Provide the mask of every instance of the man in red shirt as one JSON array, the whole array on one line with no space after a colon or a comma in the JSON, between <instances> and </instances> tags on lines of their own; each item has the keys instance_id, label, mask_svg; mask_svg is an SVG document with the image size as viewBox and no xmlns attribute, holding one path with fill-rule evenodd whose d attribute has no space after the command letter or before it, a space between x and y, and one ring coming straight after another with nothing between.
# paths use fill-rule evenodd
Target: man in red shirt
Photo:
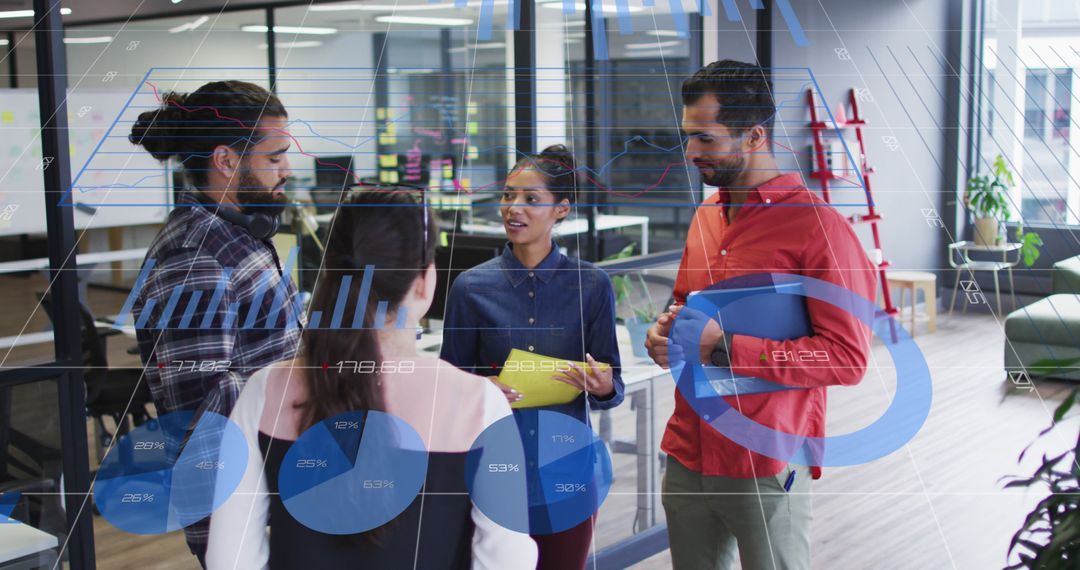
<instances>
[{"instance_id":1,"label":"man in red shirt","mask_svg":"<svg viewBox=\"0 0 1080 570\"><path fill-rule=\"evenodd\" d=\"M876 287L875 270L847 220L806 187L799 173L781 173L769 148L770 124L776 110L764 70L749 64L728 60L709 64L684 82L682 131L688 138L685 153L706 183L719 189L699 206L691 223L674 290L676 305L650 328L646 344L652 359L665 368L669 367L668 342L672 324L688 294L733 277L756 273L791 273L827 281L874 300ZM675 409L664 434L662 448L669 458L662 488L673 564L676 569L729 568L738 550L743 569L810 568L811 479L820 478L820 467L796 465L757 453L734 443L697 415L683 395L677 392ZM729 405L757 423L781 432L824 437L827 386L858 384L865 372L871 332L855 316L827 302L806 299L813 335L783 342L723 332L714 319L701 338L702 364L730 367L734 374L761 378L802 389L724 397ZM761 358L780 351L797 354L806 350L826 352L828 364Z\"/></svg>"}]
</instances>

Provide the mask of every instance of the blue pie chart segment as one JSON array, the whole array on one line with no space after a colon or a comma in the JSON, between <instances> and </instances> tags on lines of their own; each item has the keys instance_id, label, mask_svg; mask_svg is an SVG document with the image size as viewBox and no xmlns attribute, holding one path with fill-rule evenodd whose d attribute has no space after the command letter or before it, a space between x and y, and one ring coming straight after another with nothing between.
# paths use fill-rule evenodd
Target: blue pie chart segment
<instances>
[{"instance_id":1,"label":"blue pie chart segment","mask_svg":"<svg viewBox=\"0 0 1080 570\"><path fill-rule=\"evenodd\" d=\"M160 534L181 529L207 517L229 497L239 484L248 462L248 447L240 428L222 415L205 411L193 425L194 412L182 411L165 415L140 426L120 438L100 466L93 488L95 502L103 517L116 527L133 534Z\"/></svg>"},{"instance_id":2,"label":"blue pie chart segment","mask_svg":"<svg viewBox=\"0 0 1080 570\"><path fill-rule=\"evenodd\" d=\"M577 526L595 513L606 498L612 482L611 459L604 444L588 425L569 415L542 409L523 409L493 423L475 441L468 455L466 483L476 506L495 522L511 530L537 535L554 534Z\"/></svg>"},{"instance_id":3,"label":"blue pie chart segment","mask_svg":"<svg viewBox=\"0 0 1080 570\"><path fill-rule=\"evenodd\" d=\"M286 453L279 475L279 492L285 507L298 522L318 532L339 535L361 533L386 524L402 513L417 497L426 479L428 455L421 436L404 420L380 411L355 411L338 415L317 423L303 433Z\"/></svg>"}]
</instances>

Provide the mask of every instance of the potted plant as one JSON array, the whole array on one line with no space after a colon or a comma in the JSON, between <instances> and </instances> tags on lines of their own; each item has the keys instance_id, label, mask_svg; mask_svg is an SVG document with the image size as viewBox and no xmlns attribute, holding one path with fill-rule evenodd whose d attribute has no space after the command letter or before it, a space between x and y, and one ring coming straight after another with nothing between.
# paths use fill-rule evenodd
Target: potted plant
<instances>
[{"instance_id":1,"label":"potted plant","mask_svg":"<svg viewBox=\"0 0 1080 570\"><path fill-rule=\"evenodd\" d=\"M644 345L648 329L656 319L658 315L648 287L640 273L635 273L636 280L632 281L631 276L627 274L615 276L611 279L616 301L616 307L624 307L629 303L629 315L622 320L630 332L633 354L640 358L647 358L648 354ZM633 256L636 243L631 243L615 254L610 256L604 260L615 260ZM645 298L644 306L634 304L633 300L634 286L635 282L639 284Z\"/></svg>"},{"instance_id":2,"label":"potted plant","mask_svg":"<svg viewBox=\"0 0 1080 570\"><path fill-rule=\"evenodd\" d=\"M629 303L630 315L623 320L630 333L633 354L638 357L643 358L649 357L645 345L648 329L655 321L658 315L646 282L640 272L633 275L645 296L644 305L635 305L632 300ZM617 275L612 278L612 284L615 291L616 305L621 306L625 301L632 299L634 286L630 275Z\"/></svg>"},{"instance_id":3,"label":"potted plant","mask_svg":"<svg viewBox=\"0 0 1080 570\"><path fill-rule=\"evenodd\" d=\"M1030 569L1061 570L1077 568L1080 564L1080 466L1076 463L1080 452L1080 437L1074 447L1062 454L1049 458L1044 454L1040 465L1030 477L1014 477L1004 487L1023 487L1046 486L1050 494L1039 502L1026 517L1022 527L1013 536L1009 549L1010 555L1016 553L1019 561L1007 567L1007 570L1026 568ZM1050 427L1040 433L1041 438L1061 421L1069 410L1080 398L1080 392L1073 390L1056 410ZM1044 366L1049 369L1055 369L1063 363L1052 363ZM1024 458L1025 449L1020 458Z\"/></svg>"},{"instance_id":4,"label":"potted plant","mask_svg":"<svg viewBox=\"0 0 1080 570\"><path fill-rule=\"evenodd\" d=\"M992 164L992 175L983 175L969 179L964 197L964 203L972 212L975 218L974 228L976 245L999 245L1004 239L1000 223L1011 219L1011 212L1008 202L1008 190L1015 186L1015 179L1002 155L998 154ZM1031 267L1039 257L1043 241L1037 233L1025 231L1021 222L1016 229L1015 238L1021 245L1020 256L1026 267Z\"/></svg>"},{"instance_id":5,"label":"potted plant","mask_svg":"<svg viewBox=\"0 0 1080 570\"><path fill-rule=\"evenodd\" d=\"M964 197L964 202L975 218L975 244L980 245L998 245L1002 240L999 222L1009 219L1010 213L1008 198L1008 190L1015 185L1013 175L1006 164L1003 157L999 154L992 163L992 173L969 178Z\"/></svg>"}]
</instances>

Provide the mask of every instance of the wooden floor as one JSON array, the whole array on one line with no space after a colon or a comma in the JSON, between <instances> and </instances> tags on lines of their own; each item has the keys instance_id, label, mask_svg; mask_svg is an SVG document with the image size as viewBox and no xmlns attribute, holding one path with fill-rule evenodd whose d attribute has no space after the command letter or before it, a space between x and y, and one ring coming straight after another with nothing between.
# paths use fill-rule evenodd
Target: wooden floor
<instances>
[{"instance_id":1,"label":"wooden floor","mask_svg":"<svg viewBox=\"0 0 1080 570\"><path fill-rule=\"evenodd\" d=\"M1000 323L990 314L940 316L936 335L920 334L916 339L930 366L934 383L933 408L923 429L906 447L880 460L861 466L828 469L814 487L813 567L823 569L895 568L900 569L983 569L1004 567L1009 539L1042 492L1002 491L1001 476L1029 473L1043 450L1062 450L1075 440L1079 422L1075 419L1063 423L1035 446L1023 465L1017 464L1017 455L1050 421L1051 413L1070 386L1053 382L1039 383L1034 393L1012 390L1001 369L1004 338ZM130 535L97 518L94 525L98 567L105 569L194 569L198 566L188 552L180 532L159 536ZM874 350L874 367L859 386L830 389L829 434L849 432L869 424L885 410L896 386L888 353L879 343ZM614 459L616 480L599 516L596 539L598 549L631 535L636 502L634 457L618 454ZM32 291L43 288L44 280L0 277L0 295L27 315L35 302ZM91 290L91 304L99 314L116 313L124 295ZM613 413L615 436L633 437L633 411L625 404ZM671 386L658 385L658 431L673 408ZM110 340L112 365L136 365L138 359L124 353L129 341ZM634 567L645 569L670 568L666 551ZM0 335L17 333L25 317L3 319ZM41 330L42 322L38 315L31 330ZM19 356L33 356L34 350L23 350Z\"/></svg>"}]
</instances>

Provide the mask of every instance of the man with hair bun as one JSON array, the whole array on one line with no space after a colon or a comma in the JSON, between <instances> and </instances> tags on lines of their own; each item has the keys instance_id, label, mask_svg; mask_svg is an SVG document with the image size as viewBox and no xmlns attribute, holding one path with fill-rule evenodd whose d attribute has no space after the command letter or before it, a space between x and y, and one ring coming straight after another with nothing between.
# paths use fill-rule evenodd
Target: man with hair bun
<instances>
[{"instance_id":1,"label":"man with hair bun","mask_svg":"<svg viewBox=\"0 0 1080 570\"><path fill-rule=\"evenodd\" d=\"M290 146L287 112L278 98L260 86L240 81L216 81L187 94L165 93L160 108L142 113L132 127L129 140L163 162L171 159L184 170L189 187L179 194L176 206L149 248L144 264L145 282L133 293L138 342L147 380L159 415L182 411L228 415L248 377L257 370L296 354L303 318L298 313L296 287L283 269L270 238L277 228L277 217L288 202L283 188L291 173L286 152ZM208 517L184 528L189 547L205 568Z\"/></svg>"}]
</instances>

